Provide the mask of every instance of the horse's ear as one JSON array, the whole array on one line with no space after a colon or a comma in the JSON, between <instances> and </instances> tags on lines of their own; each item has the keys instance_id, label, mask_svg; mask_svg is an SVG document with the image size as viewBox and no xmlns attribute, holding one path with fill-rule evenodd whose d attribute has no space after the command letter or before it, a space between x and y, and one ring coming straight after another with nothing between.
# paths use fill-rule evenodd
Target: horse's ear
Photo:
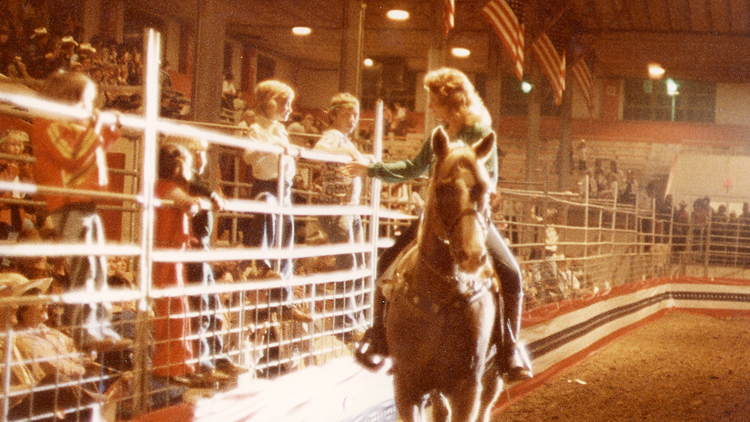
<instances>
[{"instance_id":1,"label":"horse's ear","mask_svg":"<svg viewBox=\"0 0 750 422\"><path fill-rule=\"evenodd\" d=\"M449 149L449 141L447 135L441 126L439 126L433 131L432 138L432 146L433 154L439 159L443 159L448 155Z\"/></svg>"},{"instance_id":2,"label":"horse's ear","mask_svg":"<svg viewBox=\"0 0 750 422\"><path fill-rule=\"evenodd\" d=\"M482 161L487 159L490 155L495 146L495 142L496 138L494 132L491 132L481 140L474 144L472 148L478 160Z\"/></svg>"}]
</instances>

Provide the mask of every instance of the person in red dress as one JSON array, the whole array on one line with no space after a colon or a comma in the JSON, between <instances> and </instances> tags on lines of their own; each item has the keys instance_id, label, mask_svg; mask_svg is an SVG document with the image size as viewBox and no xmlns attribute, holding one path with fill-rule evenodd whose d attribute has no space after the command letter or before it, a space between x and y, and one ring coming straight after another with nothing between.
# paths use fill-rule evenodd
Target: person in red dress
<instances>
[{"instance_id":1,"label":"person in red dress","mask_svg":"<svg viewBox=\"0 0 750 422\"><path fill-rule=\"evenodd\" d=\"M163 200L170 200L174 204L170 206L163 206L156 209L154 233L154 244L156 248L187 249L190 242L189 219L203 209L210 209L211 203L207 199L192 196L187 193L188 185L193 176L193 156L183 145L167 144L160 147L158 170L158 179L155 185L155 196ZM194 354L192 341L188 337L192 334L190 317L186 315L189 309L186 295L153 299L153 307L155 318L153 322L154 334L153 368L151 373L157 376L169 377L174 381L186 383L191 381L187 378L196 372L198 366L192 361ZM157 288L166 288L185 287L183 263L154 262L152 274L152 285Z\"/></svg>"}]
</instances>

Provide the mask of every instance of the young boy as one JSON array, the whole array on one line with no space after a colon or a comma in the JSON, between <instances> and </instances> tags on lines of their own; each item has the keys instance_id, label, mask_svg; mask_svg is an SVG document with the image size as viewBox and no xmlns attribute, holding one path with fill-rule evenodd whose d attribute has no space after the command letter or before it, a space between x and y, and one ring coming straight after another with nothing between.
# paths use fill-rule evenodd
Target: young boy
<instances>
[{"instance_id":1,"label":"young boy","mask_svg":"<svg viewBox=\"0 0 750 422\"><path fill-rule=\"evenodd\" d=\"M41 91L46 99L63 103L91 113L91 119L56 121L39 117L34 122L31 134L31 140L35 157L34 176L37 184L52 187L81 190L105 191L107 183L106 151L119 137L119 124L102 124L94 107L94 101L97 95L97 87L90 78L81 73L71 72L56 72L45 81ZM56 231L63 242L84 242L89 245L103 244L105 240L102 221L96 210L96 202L91 197L67 195L47 194L44 198L50 213L45 223L45 228ZM129 347L133 342L120 337L111 327L111 307L109 303L93 301L84 305L73 304L66 307L65 322L72 331L72 335L79 349L105 351ZM72 289L89 292L107 290L106 258L102 256L68 256L67 261Z\"/></svg>"},{"instance_id":2,"label":"young boy","mask_svg":"<svg viewBox=\"0 0 750 422\"><path fill-rule=\"evenodd\" d=\"M329 113L331 127L324 132L316 144L314 150L348 155L355 161L365 164L374 162L374 157L363 155L349 138L357 125L359 117L359 100L349 93L339 93L332 98ZM362 188L362 177L349 178L338 171L342 164L330 163L318 181L322 189L322 200L327 203L338 204L359 205ZM363 239L361 218L357 215L342 215L338 216L321 216L319 220L331 243L361 243ZM362 302L361 296L356 300L347 297L342 305L337 303L337 308L344 307L350 312L343 316L344 321L336 321L336 325L356 329L362 324L360 312L355 312L355 304ZM363 254L345 254L336 256L336 270L349 270L365 264ZM348 289L344 283L336 283L337 294L352 290L362 289L360 280Z\"/></svg>"}]
</instances>

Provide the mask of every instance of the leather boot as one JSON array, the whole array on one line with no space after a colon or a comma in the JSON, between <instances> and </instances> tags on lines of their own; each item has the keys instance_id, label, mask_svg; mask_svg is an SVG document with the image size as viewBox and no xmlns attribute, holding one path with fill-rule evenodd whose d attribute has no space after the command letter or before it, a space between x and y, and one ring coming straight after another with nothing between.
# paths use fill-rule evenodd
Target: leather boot
<instances>
[{"instance_id":1,"label":"leather boot","mask_svg":"<svg viewBox=\"0 0 750 422\"><path fill-rule=\"evenodd\" d=\"M354 352L355 359L362 365L370 370L377 371L382 367L388 354L384 321L384 316L386 304L386 299L378 285L375 290L374 294L373 315L373 326L366 330L361 341L357 346Z\"/></svg>"},{"instance_id":2,"label":"leather boot","mask_svg":"<svg viewBox=\"0 0 750 422\"><path fill-rule=\"evenodd\" d=\"M519 335L522 306L522 296L511 298L503 298L504 306L504 315L501 317L504 319L503 342L503 353L502 357L504 361L506 370L506 382L512 382L523 381L533 377L533 373L531 369L531 363L525 347L519 340L518 335Z\"/></svg>"}]
</instances>

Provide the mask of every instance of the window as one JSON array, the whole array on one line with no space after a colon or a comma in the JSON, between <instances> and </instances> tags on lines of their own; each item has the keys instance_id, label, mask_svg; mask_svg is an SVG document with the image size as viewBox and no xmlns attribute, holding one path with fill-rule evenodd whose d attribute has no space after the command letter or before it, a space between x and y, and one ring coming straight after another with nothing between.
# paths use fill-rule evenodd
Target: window
<instances>
[{"instance_id":1,"label":"window","mask_svg":"<svg viewBox=\"0 0 750 422\"><path fill-rule=\"evenodd\" d=\"M665 80L655 81L647 79L633 79L625 81L623 118L627 120L641 120L714 123L715 117L716 84L708 82Z\"/></svg>"}]
</instances>

